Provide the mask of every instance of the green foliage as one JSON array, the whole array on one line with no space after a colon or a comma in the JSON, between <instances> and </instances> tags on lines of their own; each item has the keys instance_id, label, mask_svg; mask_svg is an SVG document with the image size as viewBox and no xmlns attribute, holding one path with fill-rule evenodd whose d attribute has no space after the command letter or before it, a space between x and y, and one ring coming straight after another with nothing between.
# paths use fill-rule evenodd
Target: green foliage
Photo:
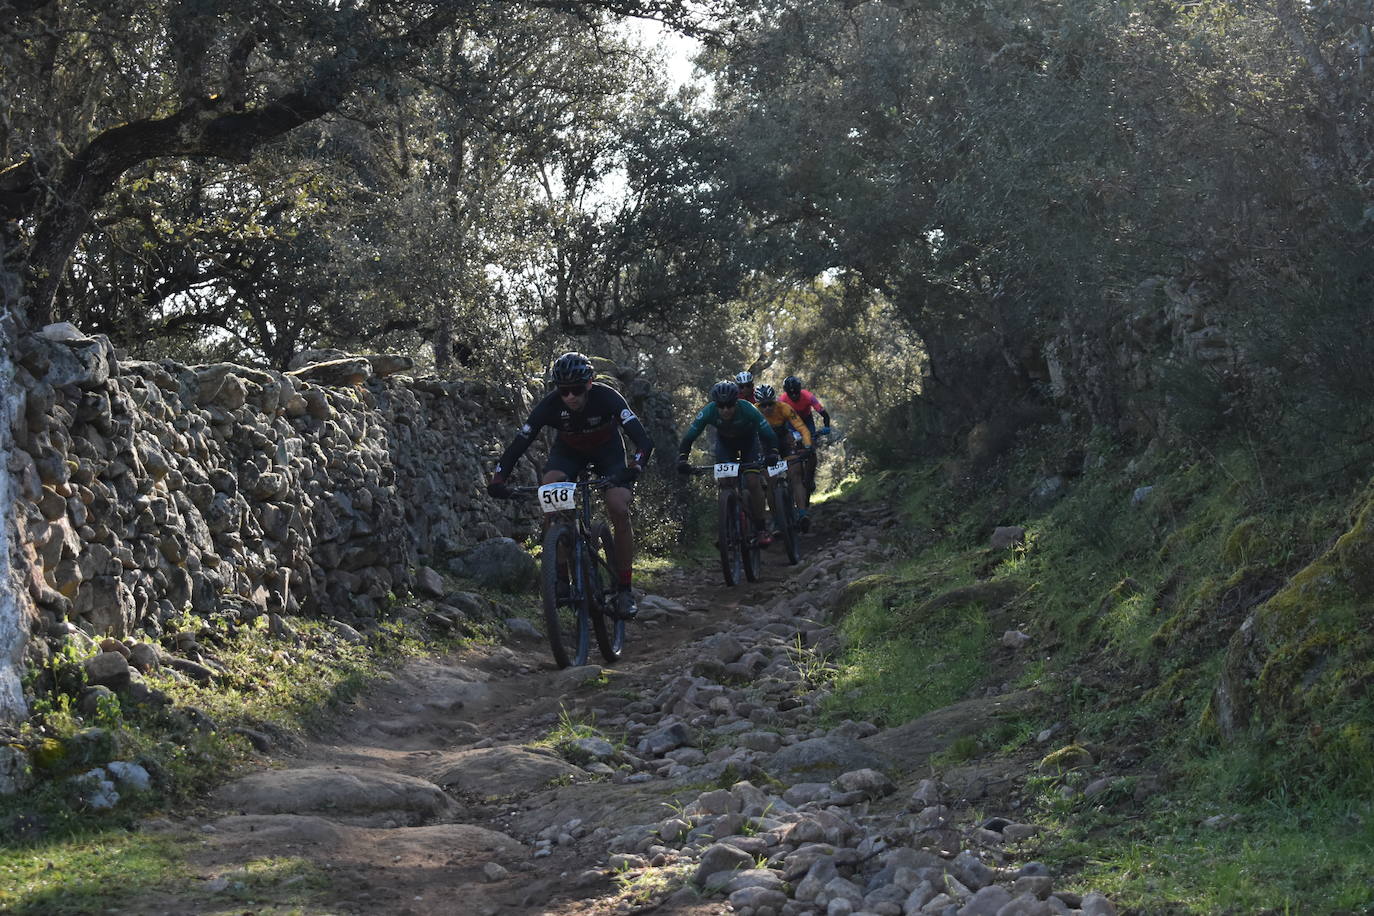
<instances>
[{"instance_id":1,"label":"green foliage","mask_svg":"<svg viewBox=\"0 0 1374 916\"><path fill-rule=\"evenodd\" d=\"M1370 814L1364 801L1374 789L1374 709L1368 697L1374 654L1364 617L1374 585L1370 528L1374 490L1315 488L1279 473L1268 449L1242 437L1216 448L1154 448L1128 459L1104 435L1093 436L1062 498L1047 506L1026 498L1065 446L1044 432L1024 439L982 474L950 477L934 465L871 476L850 489L854 496L892 494L915 537L908 558L857 584L842 625L850 646L836 662L839 673L829 711L896 724L994 683L1039 687L1079 748L1149 747L1146 771L1168 786L1161 792L1129 773L1089 800L1080 790L1101 773L1096 755L1065 748L1048 755L1027 787L1036 795L1034 820L1053 828L1030 843L1027 853L1070 875L1072 888L1101 890L1129 906L1174 905L1179 912L1249 911L1265 905L1317 911L1368 906ZM990 754L1027 752L1042 714L959 740L930 761L937 770ZM986 669L1004 620L1031 634L1036 655ZM992 524L1024 524L1026 542L1000 554L981 547Z\"/></svg>"},{"instance_id":2,"label":"green foliage","mask_svg":"<svg viewBox=\"0 0 1374 916\"><path fill-rule=\"evenodd\" d=\"M945 604L924 600L925 594L910 579L876 589L857 603L840 626L849 646L834 673L834 691L826 709L828 716L864 718L886 723L900 723L963 698L984 673L983 654L993 643L984 602L974 599Z\"/></svg>"},{"instance_id":3,"label":"green foliage","mask_svg":"<svg viewBox=\"0 0 1374 916\"><path fill-rule=\"evenodd\" d=\"M532 743L535 747L546 747L554 750L561 756L573 764L584 765L592 759L573 743L579 739L590 738L599 738L618 746L623 746L623 740L618 740L602 732L596 725L594 720L578 720L564 707L560 705L558 721L548 734Z\"/></svg>"},{"instance_id":4,"label":"green foliage","mask_svg":"<svg viewBox=\"0 0 1374 916\"><path fill-rule=\"evenodd\" d=\"M1339 794L1242 806L1205 793L1216 784L1204 784L1196 794L1169 793L1168 800L1143 806L1112 797L1113 790L1091 799L1058 795L1058 779L1044 779L1039 786L1044 793L1040 807L1052 828L1029 842L1025 853L1073 875L1068 888L1104 892L1119 905L1155 909L1165 905L1180 913L1255 912L1332 912L1364 909L1371 905L1369 851L1374 843L1367 805ZM1225 770L1246 772L1246 761L1229 755L1212 763L1218 774Z\"/></svg>"}]
</instances>

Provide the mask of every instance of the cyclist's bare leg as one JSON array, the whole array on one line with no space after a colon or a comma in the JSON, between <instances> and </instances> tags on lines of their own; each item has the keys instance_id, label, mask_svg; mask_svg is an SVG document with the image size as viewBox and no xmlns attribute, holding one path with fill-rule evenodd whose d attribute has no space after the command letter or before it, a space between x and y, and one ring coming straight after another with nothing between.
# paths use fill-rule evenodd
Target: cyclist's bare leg
<instances>
[{"instance_id":1,"label":"cyclist's bare leg","mask_svg":"<svg viewBox=\"0 0 1374 916\"><path fill-rule=\"evenodd\" d=\"M765 504L763 487L760 473L746 473L746 482L749 493L749 501L751 512L751 517L757 522L764 520L764 508Z\"/></svg>"},{"instance_id":2,"label":"cyclist's bare leg","mask_svg":"<svg viewBox=\"0 0 1374 916\"><path fill-rule=\"evenodd\" d=\"M611 523L616 554L617 566L623 577L624 571L633 569L634 545L634 538L630 515L630 509L632 490L626 487L612 487L605 490L605 506Z\"/></svg>"},{"instance_id":3,"label":"cyclist's bare leg","mask_svg":"<svg viewBox=\"0 0 1374 916\"><path fill-rule=\"evenodd\" d=\"M789 482L795 506L799 509L804 510L808 508L809 495L801 473L794 473L789 475ZM802 469L798 467L798 472Z\"/></svg>"}]
</instances>

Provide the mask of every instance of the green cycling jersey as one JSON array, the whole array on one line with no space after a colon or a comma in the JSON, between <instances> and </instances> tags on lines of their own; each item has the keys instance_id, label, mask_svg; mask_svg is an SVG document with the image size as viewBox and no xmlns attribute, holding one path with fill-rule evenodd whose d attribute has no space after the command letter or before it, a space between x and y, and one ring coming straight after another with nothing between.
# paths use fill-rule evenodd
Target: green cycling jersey
<instances>
[{"instance_id":1,"label":"green cycling jersey","mask_svg":"<svg viewBox=\"0 0 1374 916\"><path fill-rule=\"evenodd\" d=\"M742 399L736 403L733 419L727 421L722 417L717 404L712 401L698 412L685 434L679 447L679 455L688 454L693 443L708 425L716 427L721 437L730 440L745 440L757 433L765 449L777 450L779 445L777 436L765 416L752 404Z\"/></svg>"}]
</instances>

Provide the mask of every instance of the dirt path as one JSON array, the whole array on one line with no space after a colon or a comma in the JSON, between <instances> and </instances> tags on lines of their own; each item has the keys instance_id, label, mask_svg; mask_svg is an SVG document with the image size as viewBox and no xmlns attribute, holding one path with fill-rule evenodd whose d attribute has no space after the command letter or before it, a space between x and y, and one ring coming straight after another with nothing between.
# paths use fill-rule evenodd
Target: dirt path
<instances>
[{"instance_id":1,"label":"dirt path","mask_svg":"<svg viewBox=\"0 0 1374 916\"><path fill-rule=\"evenodd\" d=\"M911 791L934 793L914 772L930 753L977 729L1018 697L969 702L955 713L883 733L864 722L821 730L814 715L821 698L804 675L811 651L835 646L824 612L851 581L896 553L881 540L895 520L882 507L828 507L818 531L805 537L803 565L788 567L779 548L769 549L761 582L726 589L714 564L670 573L658 597L646 598L622 660L613 668L555 669L544 642L528 640L410 663L388 683L364 697L337 733L217 790L205 817L163 827L197 848L191 857L200 880L181 895L141 900L123 913L558 914L585 916L646 911L680 914L823 912L840 885L804 890L807 875L851 875L891 854L888 837L949 828L943 818L919 828L904 822ZM590 744L580 749L579 767L538 743L561 721L594 724L624 746ZM696 886L716 865L759 884L724 898ZM921 862L954 868L905 848L908 885ZM815 867L809 839L829 842L830 860ZM967 896L994 879L960 873ZM302 859L316 870L300 877L284 864ZM890 912L926 912L910 899ZM785 759L818 746L820 758ZM734 847L718 848L720 835L734 832ZM881 872L895 889L894 864ZM795 884L796 901L781 895Z\"/></svg>"},{"instance_id":2,"label":"dirt path","mask_svg":"<svg viewBox=\"0 0 1374 916\"><path fill-rule=\"evenodd\" d=\"M329 874L328 906L307 905L303 912L428 914L629 912L614 882L593 871L607 861L604 842L582 841L599 827L601 836L628 824L658 819L681 790L648 782L619 784L590 775L526 744L548 735L561 714L577 722L599 721L634 695L653 694L664 679L678 675L670 659L689 643L714 634L777 592L780 583L826 558L852 522L848 513L835 515L827 530L805 535L803 565L788 567L779 545L767 550L760 582L724 587L715 564L671 572L661 595L685 610L654 614L631 626L627 649L615 668L556 669L545 642L525 639L473 649L458 656L412 661L389 683L362 698L339 732L307 746L302 754L274 759L262 773L219 789L204 817L154 825L201 847L191 858L204 886L187 888L183 898L161 896L121 909L124 913L288 912L297 907L251 900L250 862L304 858ZM582 820L575 842L555 843L537 859L529 840L546 826ZM396 777L446 782L448 800L400 797L393 782ZM675 904L670 912L726 912L719 899ZM368 774L383 782L366 786ZM239 809L273 813L238 814Z\"/></svg>"}]
</instances>

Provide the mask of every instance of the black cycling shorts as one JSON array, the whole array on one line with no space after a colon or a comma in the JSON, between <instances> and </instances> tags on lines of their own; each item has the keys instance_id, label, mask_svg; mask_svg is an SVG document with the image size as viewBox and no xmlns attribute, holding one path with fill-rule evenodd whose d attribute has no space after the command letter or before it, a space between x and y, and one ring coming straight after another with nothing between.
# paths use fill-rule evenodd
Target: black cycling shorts
<instances>
[{"instance_id":1,"label":"black cycling shorts","mask_svg":"<svg viewBox=\"0 0 1374 916\"><path fill-rule=\"evenodd\" d=\"M802 449L800 434L789 424L780 428L774 426L774 431L779 441L779 457L786 457Z\"/></svg>"},{"instance_id":2,"label":"black cycling shorts","mask_svg":"<svg viewBox=\"0 0 1374 916\"><path fill-rule=\"evenodd\" d=\"M554 442L543 470L545 474L551 471L560 471L570 480L576 480L580 473L590 465L600 476L609 477L627 466L623 445L618 436L611 441L591 451L582 451L571 448L558 439Z\"/></svg>"},{"instance_id":3,"label":"black cycling shorts","mask_svg":"<svg viewBox=\"0 0 1374 916\"><path fill-rule=\"evenodd\" d=\"M715 462L727 462L738 461L742 463L753 462L759 462L761 458L760 444L758 435L754 434L747 439L730 439L717 435L713 449L713 454Z\"/></svg>"}]
</instances>

